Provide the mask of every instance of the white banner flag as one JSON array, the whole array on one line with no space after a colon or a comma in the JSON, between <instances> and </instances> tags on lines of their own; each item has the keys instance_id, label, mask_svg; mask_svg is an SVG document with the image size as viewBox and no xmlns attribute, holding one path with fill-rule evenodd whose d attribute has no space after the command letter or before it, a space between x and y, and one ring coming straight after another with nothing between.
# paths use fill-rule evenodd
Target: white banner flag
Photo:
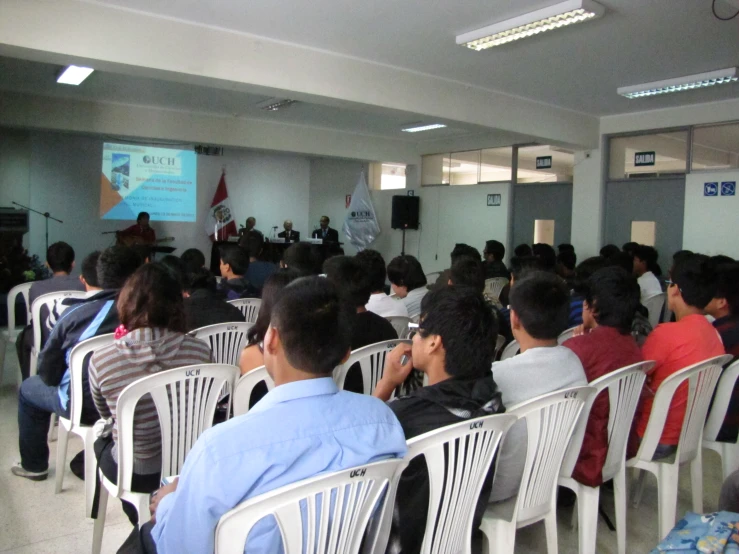
<instances>
[{"instance_id":1,"label":"white banner flag","mask_svg":"<svg viewBox=\"0 0 739 554\"><path fill-rule=\"evenodd\" d=\"M360 176L349 206L349 210L342 227L343 232L348 241L356 247L360 251L368 247L376 238L380 234L380 229L363 171Z\"/></svg>"}]
</instances>

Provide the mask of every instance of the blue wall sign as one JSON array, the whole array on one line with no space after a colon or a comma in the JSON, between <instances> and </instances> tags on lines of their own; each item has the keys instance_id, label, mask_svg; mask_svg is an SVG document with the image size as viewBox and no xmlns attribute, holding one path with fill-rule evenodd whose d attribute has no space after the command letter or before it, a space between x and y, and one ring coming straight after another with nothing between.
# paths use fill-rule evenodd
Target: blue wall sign
<instances>
[{"instance_id":1,"label":"blue wall sign","mask_svg":"<svg viewBox=\"0 0 739 554\"><path fill-rule=\"evenodd\" d=\"M721 182L721 196L735 196L736 186L736 182L734 181Z\"/></svg>"},{"instance_id":2,"label":"blue wall sign","mask_svg":"<svg viewBox=\"0 0 739 554\"><path fill-rule=\"evenodd\" d=\"M718 188L719 182L705 182L704 185L704 196L711 197L718 196Z\"/></svg>"}]
</instances>

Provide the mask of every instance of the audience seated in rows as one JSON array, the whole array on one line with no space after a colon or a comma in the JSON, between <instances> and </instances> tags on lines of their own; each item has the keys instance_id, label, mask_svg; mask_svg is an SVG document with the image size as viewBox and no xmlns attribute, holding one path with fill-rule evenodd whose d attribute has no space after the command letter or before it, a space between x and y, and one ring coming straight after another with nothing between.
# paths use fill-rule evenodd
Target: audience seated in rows
<instances>
[{"instance_id":1,"label":"audience seated in rows","mask_svg":"<svg viewBox=\"0 0 739 554\"><path fill-rule=\"evenodd\" d=\"M620 253L622 250L617 246L613 244L607 244L600 249L599 254L602 258L609 259ZM629 251L629 255L633 258L633 252ZM637 243L633 243L634 246L637 246Z\"/></svg>"},{"instance_id":2,"label":"audience seated in rows","mask_svg":"<svg viewBox=\"0 0 739 554\"><path fill-rule=\"evenodd\" d=\"M238 322L244 322L244 315L237 307L227 302L222 294L218 292L216 280L208 269L201 267L200 269L187 273L183 278L184 309L186 326L188 332L198 328L219 323Z\"/></svg>"},{"instance_id":3,"label":"audience seated in rows","mask_svg":"<svg viewBox=\"0 0 739 554\"><path fill-rule=\"evenodd\" d=\"M495 319L489 305L478 292L468 287L448 287L430 292L423 298L419 329L412 339L412 345L401 344L387 356L383 377L375 390L374 396L387 401L395 389L404 382L413 368L423 372L428 379L428 385L388 403L403 427L406 440L433 430L469 419L504 412L504 406L490 370L497 331ZM392 530L388 552L416 553L420 551L425 529L429 492L428 470L423 458L415 458L402 475L398 486ZM485 507L491 480L490 476L486 481L476 508L473 529L477 531ZM403 355L409 357L403 365Z\"/></svg>"},{"instance_id":4,"label":"audience seated in rows","mask_svg":"<svg viewBox=\"0 0 739 554\"><path fill-rule=\"evenodd\" d=\"M637 245L634 250L633 261L633 273L637 277L641 292L640 301L643 305L646 299L662 292L662 288L655 272L657 267L658 252L651 246Z\"/></svg>"},{"instance_id":5,"label":"audience seated in rows","mask_svg":"<svg viewBox=\"0 0 739 554\"><path fill-rule=\"evenodd\" d=\"M264 362L276 386L248 413L211 428L200 437L188 455L178 480L160 489L153 498L151 522L144 525L141 533L146 544L146 536L150 534L159 553L214 552L215 529L221 516L247 499L316 475L362 465L388 458L401 457L406 454L406 437L392 410L375 398L338 390L331 377L334 367L347 358L350 350L350 313L341 303L335 286L325 278L309 277L294 282L284 290L274 307L270 325L264 339ZM279 551L280 535L272 516L263 519L251 530L245 550L250 553L271 553Z\"/></svg>"},{"instance_id":6,"label":"audience seated in rows","mask_svg":"<svg viewBox=\"0 0 739 554\"><path fill-rule=\"evenodd\" d=\"M499 278L503 278L510 279L510 274L507 268L503 262L506 250L504 245L495 239L486 241L483 253L484 261L484 279Z\"/></svg>"},{"instance_id":7,"label":"audience seated in rows","mask_svg":"<svg viewBox=\"0 0 739 554\"><path fill-rule=\"evenodd\" d=\"M551 245L543 243L537 243L532 246L532 255L540 259L545 270L553 272L556 270L557 262L557 255L554 249Z\"/></svg>"},{"instance_id":8,"label":"audience seated in rows","mask_svg":"<svg viewBox=\"0 0 739 554\"><path fill-rule=\"evenodd\" d=\"M478 260L482 260L479 251L473 247L463 243L456 243L450 255L451 262L449 268L441 272L435 283L431 283L428 288L432 290L437 290L444 287L448 284L451 268L455 261L463 256L469 257Z\"/></svg>"},{"instance_id":9,"label":"audience seated in rows","mask_svg":"<svg viewBox=\"0 0 739 554\"><path fill-rule=\"evenodd\" d=\"M113 332L119 324L119 318L115 303L120 288L141 263L140 259L131 249L121 246L107 248L100 256L97 267L98 281L103 290L87 298L75 299L55 326L38 358L38 374L23 381L19 392L18 407L19 444L21 461L11 469L14 475L35 480L47 479L49 450L47 439L52 412L69 418L69 390L70 376L67 362L70 350L78 343L92 337ZM83 377L83 402L82 423L93 424L99 417L90 395L88 380Z\"/></svg>"},{"instance_id":10,"label":"audience seated in rows","mask_svg":"<svg viewBox=\"0 0 739 554\"><path fill-rule=\"evenodd\" d=\"M259 234L250 234L247 240L248 246L249 266L244 276L254 288L260 296L263 288L267 280L278 268L276 264L260 259L263 253L264 241L263 235Z\"/></svg>"},{"instance_id":11,"label":"audience seated in rows","mask_svg":"<svg viewBox=\"0 0 739 554\"><path fill-rule=\"evenodd\" d=\"M575 272L577 261L577 256L574 250L567 249L558 253L557 260L556 273L571 287L575 277Z\"/></svg>"},{"instance_id":12,"label":"audience seated in rows","mask_svg":"<svg viewBox=\"0 0 739 554\"><path fill-rule=\"evenodd\" d=\"M373 312L385 318L398 316L401 317L408 317L408 312L404 303L399 299L388 296L385 292L386 268L384 260L379 252L369 249L365 249L356 254L355 260L362 265L364 271L368 277L370 282L371 293L370 298L365 307L369 311Z\"/></svg>"},{"instance_id":13,"label":"audience seated in rows","mask_svg":"<svg viewBox=\"0 0 739 554\"><path fill-rule=\"evenodd\" d=\"M428 291L427 286L427 281L421 265L416 258L410 255L405 255L394 258L387 266L387 274L393 291L405 304L408 314L411 319L417 319L421 312L421 300Z\"/></svg>"},{"instance_id":14,"label":"audience seated in rows","mask_svg":"<svg viewBox=\"0 0 739 554\"><path fill-rule=\"evenodd\" d=\"M521 354L492 365L492 374L502 394L503 403L509 407L559 389L588 384L580 359L569 349L558 345L557 338L566 328L569 309L569 293L563 281L551 272L535 271L521 278L516 277L510 296L510 316L513 335L520 345ZM514 497L518 491L526 457L527 445L526 422L518 421L509 431L504 438L499 450L497 467L490 502L499 502Z\"/></svg>"},{"instance_id":15,"label":"audience seated in rows","mask_svg":"<svg viewBox=\"0 0 739 554\"><path fill-rule=\"evenodd\" d=\"M667 306L675 315L677 322L660 324L649 334L642 348L644 360L655 360L656 366L647 376L644 395L636 416L636 433L639 440L644 436L651 411L654 394L664 380L675 372L694 364L725 353L719 334L704 316L704 310L714 297L716 286L716 275L706 256L695 254L678 259L671 271L667 286ZM687 385L682 385L674 395L654 459L666 457L675 452L681 432L688 395ZM630 452L634 451L635 445L631 444Z\"/></svg>"},{"instance_id":16,"label":"audience seated in rows","mask_svg":"<svg viewBox=\"0 0 739 554\"><path fill-rule=\"evenodd\" d=\"M574 274L574 279L567 285L571 288L570 306L568 320L568 328L574 327L583 324L583 313L585 296L588 286L588 282L590 278L594 273L607 265L607 259L601 256L595 256L587 259L581 262L576 268Z\"/></svg>"},{"instance_id":17,"label":"audience seated in rows","mask_svg":"<svg viewBox=\"0 0 739 554\"><path fill-rule=\"evenodd\" d=\"M220 271L222 279L219 285L219 290L225 295L227 300L258 297L258 292L245 277L249 264L249 258L245 250L238 246L230 245L223 245L219 248L220 256Z\"/></svg>"},{"instance_id":18,"label":"audience seated in rows","mask_svg":"<svg viewBox=\"0 0 739 554\"><path fill-rule=\"evenodd\" d=\"M209 344L184 334L187 330L182 291L179 283L170 270L160 263L150 263L142 266L126 281L116 303L121 325L116 331L114 343L96 351L90 360L89 369L90 391L100 417L113 421L112 434L96 440L94 447L100 469L107 479L115 483L117 478L117 451L118 429L116 421L116 406L119 395L126 386L142 378L164 370L212 361ZM158 489L161 469L161 437L154 401L147 394L136 406L133 424L134 446L132 491L148 493ZM124 510L134 526L139 522L134 505L124 502Z\"/></svg>"},{"instance_id":19,"label":"audience seated in rows","mask_svg":"<svg viewBox=\"0 0 739 554\"><path fill-rule=\"evenodd\" d=\"M524 257L532 256L532 250L530 245L526 244L520 244L514 248L514 256L519 258Z\"/></svg>"},{"instance_id":20,"label":"audience seated in rows","mask_svg":"<svg viewBox=\"0 0 739 554\"><path fill-rule=\"evenodd\" d=\"M611 266L596 270L588 280L584 295L582 316L583 324L576 332L576 336L566 341L563 346L572 350L582 364L588 383L621 368L643 361L643 356L631 333L632 322L639 303L640 290L635 278L620 267ZM591 409L579 457L573 473L573 478L582 484L593 487L601 485L601 474L608 452L609 397L607 391L603 391L595 400Z\"/></svg>"},{"instance_id":21,"label":"audience seated in rows","mask_svg":"<svg viewBox=\"0 0 739 554\"><path fill-rule=\"evenodd\" d=\"M320 275L323 261L318 250L314 245L304 242L299 242L292 245L285 251L281 263L281 267L291 269L297 272L302 276Z\"/></svg>"},{"instance_id":22,"label":"audience seated in rows","mask_svg":"<svg viewBox=\"0 0 739 554\"><path fill-rule=\"evenodd\" d=\"M510 260L510 269L511 277L510 281L502 290L499 298L500 302L503 307L501 313L509 321L508 309L509 301L509 294L515 280L523 278L528 273L534 271L547 271L540 258L532 256L526 256L520 257L516 256Z\"/></svg>"}]
</instances>

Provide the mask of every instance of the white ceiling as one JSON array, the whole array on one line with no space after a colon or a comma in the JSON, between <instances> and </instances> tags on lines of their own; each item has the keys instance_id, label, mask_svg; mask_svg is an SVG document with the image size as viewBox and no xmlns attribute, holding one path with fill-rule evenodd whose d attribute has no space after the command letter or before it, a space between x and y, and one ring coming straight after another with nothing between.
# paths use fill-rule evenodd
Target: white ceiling
<instances>
[{"instance_id":1,"label":"white ceiling","mask_svg":"<svg viewBox=\"0 0 739 554\"><path fill-rule=\"evenodd\" d=\"M176 5L170 0L87 0L94 3L111 5L253 34L421 72L599 116L684 105L739 97L739 84L630 101L615 94L618 87L739 65L739 33L735 22L721 22L712 17L710 0L600 0L607 10L603 18L478 53L455 44L455 35L550 4L554 0L467 0L461 3L453 0L374 0L370 2L327 0L296 2L292 0L177 0ZM718 7L730 11L735 0L721 0Z\"/></svg>"}]
</instances>

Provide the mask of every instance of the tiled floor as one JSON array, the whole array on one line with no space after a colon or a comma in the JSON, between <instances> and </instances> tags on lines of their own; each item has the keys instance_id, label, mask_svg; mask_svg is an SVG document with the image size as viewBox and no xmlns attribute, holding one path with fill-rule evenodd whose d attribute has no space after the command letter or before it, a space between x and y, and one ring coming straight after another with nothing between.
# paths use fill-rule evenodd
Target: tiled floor
<instances>
[{"instance_id":1,"label":"tiled floor","mask_svg":"<svg viewBox=\"0 0 739 554\"><path fill-rule=\"evenodd\" d=\"M51 471L48 479L43 482L33 482L12 476L9 467L18 460L16 415L17 405L17 391L13 378L18 373L14 350L8 349L5 368L5 385L0 391L0 508L0 551L22 554L69 553L88 553L91 549L93 522L84 517L84 484L71 473L67 464L63 493L54 495L56 442L51 443ZM632 554L648 553L657 542L657 516L656 483L650 476L647 483L641 505L637 510L628 505L627 553ZM108 508L103 546L103 553L114 553L130 532L131 527L118 502L110 501ZM716 510L721 482L719 459L713 452L704 451L704 511ZM547 552L543 524L539 523L517 532L516 554ZM570 528L571 508L559 510L559 551L564 554L577 553L577 533ZM615 532L610 532L601 518L599 523L597 549L598 554L616 554ZM690 506L689 472L686 467L681 473L678 514L682 515ZM610 492L604 490L601 503L613 519L612 496ZM70 438L67 461L82 448L81 441L76 438Z\"/></svg>"}]
</instances>

